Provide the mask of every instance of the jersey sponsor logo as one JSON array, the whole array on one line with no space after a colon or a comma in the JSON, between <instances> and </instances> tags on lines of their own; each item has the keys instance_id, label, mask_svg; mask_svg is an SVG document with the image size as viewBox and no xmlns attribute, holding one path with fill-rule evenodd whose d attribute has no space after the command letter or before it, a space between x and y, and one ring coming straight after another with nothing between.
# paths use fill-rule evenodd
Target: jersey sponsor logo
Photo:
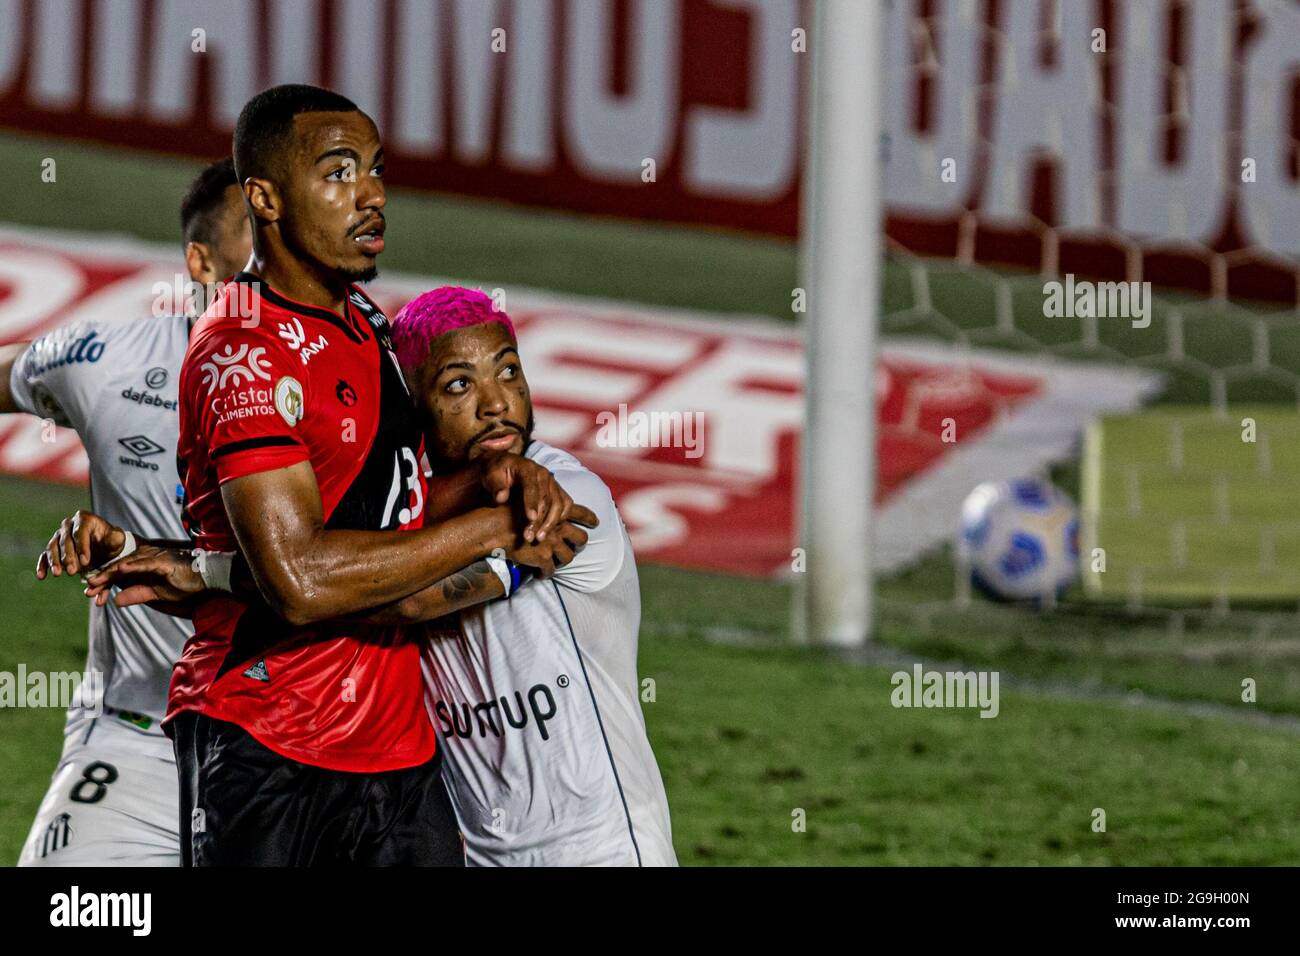
<instances>
[{"instance_id":1,"label":"jersey sponsor logo","mask_svg":"<svg viewBox=\"0 0 1300 956\"><path fill-rule=\"evenodd\" d=\"M279 379L275 386L274 404L276 409L289 427L294 427L304 416L304 398L301 384L294 377L286 376Z\"/></svg>"},{"instance_id":2,"label":"jersey sponsor logo","mask_svg":"<svg viewBox=\"0 0 1300 956\"><path fill-rule=\"evenodd\" d=\"M73 836L73 831L70 825L70 813L64 812L55 817L48 825L43 835L39 855L42 859L53 853L68 846Z\"/></svg>"},{"instance_id":3,"label":"jersey sponsor logo","mask_svg":"<svg viewBox=\"0 0 1300 956\"><path fill-rule=\"evenodd\" d=\"M160 395L147 391L138 391L129 386L120 393L121 398L146 406L156 407L170 411L176 411L178 407L178 399L165 399Z\"/></svg>"},{"instance_id":4,"label":"jersey sponsor logo","mask_svg":"<svg viewBox=\"0 0 1300 956\"><path fill-rule=\"evenodd\" d=\"M229 421L263 415L271 415L275 413L273 402L273 389L252 387L239 390L229 395L219 396L211 401L211 409L218 417L217 426Z\"/></svg>"},{"instance_id":5,"label":"jersey sponsor logo","mask_svg":"<svg viewBox=\"0 0 1300 956\"><path fill-rule=\"evenodd\" d=\"M241 381L253 382L255 379L270 380L270 362L262 358L266 351L265 347L259 346L251 349L247 344L241 345L236 353L233 344L228 344L223 351L210 356L210 361L201 363L200 367L204 376L203 381L208 387L207 395L211 395L219 388L224 389L232 380L237 384Z\"/></svg>"},{"instance_id":6,"label":"jersey sponsor logo","mask_svg":"<svg viewBox=\"0 0 1300 956\"><path fill-rule=\"evenodd\" d=\"M323 334L318 335L314 341L309 343L301 322L298 318L293 318L291 322L278 324L278 335L288 343L289 347L298 353L303 365L307 365L311 357L325 349L329 343Z\"/></svg>"},{"instance_id":7,"label":"jersey sponsor logo","mask_svg":"<svg viewBox=\"0 0 1300 956\"><path fill-rule=\"evenodd\" d=\"M531 722L544 742L551 738L545 723L556 716L558 708L555 696L547 683L538 683L529 688L525 694L515 690L512 695L478 703L437 701L434 708L444 736L468 739L474 736L499 738L510 728L525 731ZM562 674L557 686L566 687L569 683L568 677Z\"/></svg>"},{"instance_id":8,"label":"jersey sponsor logo","mask_svg":"<svg viewBox=\"0 0 1300 956\"><path fill-rule=\"evenodd\" d=\"M98 362L103 355L107 344L96 340L97 332L91 331L80 337L66 342L67 334L55 333L37 340L31 347L31 364L27 371L28 376L37 377L53 369L73 364Z\"/></svg>"},{"instance_id":9,"label":"jersey sponsor logo","mask_svg":"<svg viewBox=\"0 0 1300 956\"><path fill-rule=\"evenodd\" d=\"M148 370L145 377L145 383L149 388L158 389L164 386L168 379L168 372L165 368L159 367L155 367Z\"/></svg>"},{"instance_id":10,"label":"jersey sponsor logo","mask_svg":"<svg viewBox=\"0 0 1300 956\"><path fill-rule=\"evenodd\" d=\"M137 435L119 439L119 443L135 456L119 456L119 462L125 465L155 471L160 471L158 463L143 461L144 458L163 453L166 449L149 438L143 435Z\"/></svg>"}]
</instances>

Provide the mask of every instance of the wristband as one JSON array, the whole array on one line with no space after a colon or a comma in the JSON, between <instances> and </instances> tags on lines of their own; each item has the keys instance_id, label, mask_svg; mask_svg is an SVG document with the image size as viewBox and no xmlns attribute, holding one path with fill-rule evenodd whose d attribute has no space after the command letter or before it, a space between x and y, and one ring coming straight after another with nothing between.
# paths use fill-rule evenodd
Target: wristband
<instances>
[{"instance_id":1,"label":"wristband","mask_svg":"<svg viewBox=\"0 0 1300 956\"><path fill-rule=\"evenodd\" d=\"M124 559L136 551L138 546L135 536L131 531L127 530L124 533L124 545L117 555L103 565L101 569L106 568Z\"/></svg>"},{"instance_id":2,"label":"wristband","mask_svg":"<svg viewBox=\"0 0 1300 956\"><path fill-rule=\"evenodd\" d=\"M491 555L484 559L492 571L502 583L507 599L513 593L511 568L515 565L507 559Z\"/></svg>"},{"instance_id":3,"label":"wristband","mask_svg":"<svg viewBox=\"0 0 1300 956\"><path fill-rule=\"evenodd\" d=\"M212 590L231 592L231 577L235 552L219 552L196 549L191 567L202 579L206 588Z\"/></svg>"}]
</instances>

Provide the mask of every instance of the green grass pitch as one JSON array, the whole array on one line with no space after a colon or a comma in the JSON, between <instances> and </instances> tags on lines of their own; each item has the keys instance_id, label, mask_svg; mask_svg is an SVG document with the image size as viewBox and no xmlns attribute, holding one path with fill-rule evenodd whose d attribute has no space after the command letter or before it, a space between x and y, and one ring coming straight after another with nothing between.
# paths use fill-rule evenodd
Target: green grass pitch
<instances>
[{"instance_id":1,"label":"green grass pitch","mask_svg":"<svg viewBox=\"0 0 1300 956\"><path fill-rule=\"evenodd\" d=\"M1097 599L1178 602L1296 602L1300 593L1300 413L1288 406L1240 406L1219 414L1198 409L1167 407L1134 415L1107 418L1093 424L1086 437L1083 471L1081 544L1085 558L1084 586ZM1105 554L1091 557L1097 547Z\"/></svg>"}]
</instances>

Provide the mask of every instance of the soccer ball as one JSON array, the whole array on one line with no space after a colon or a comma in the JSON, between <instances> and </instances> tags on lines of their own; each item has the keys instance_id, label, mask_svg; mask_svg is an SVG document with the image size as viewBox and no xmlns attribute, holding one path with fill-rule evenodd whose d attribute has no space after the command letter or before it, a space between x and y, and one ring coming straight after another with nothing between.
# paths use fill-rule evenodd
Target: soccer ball
<instances>
[{"instance_id":1,"label":"soccer ball","mask_svg":"<svg viewBox=\"0 0 1300 956\"><path fill-rule=\"evenodd\" d=\"M1079 570L1078 513L1069 496L1048 482L1030 478L980 483L968 496L962 505L959 551L968 560L973 584L988 596L1003 600L1055 599L1076 579Z\"/></svg>"}]
</instances>

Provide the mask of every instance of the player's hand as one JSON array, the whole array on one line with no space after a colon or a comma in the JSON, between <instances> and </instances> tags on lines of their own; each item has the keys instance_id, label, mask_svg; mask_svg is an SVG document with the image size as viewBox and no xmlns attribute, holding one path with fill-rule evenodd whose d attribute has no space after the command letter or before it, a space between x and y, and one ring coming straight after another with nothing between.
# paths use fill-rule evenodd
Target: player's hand
<instances>
[{"instance_id":1,"label":"player's hand","mask_svg":"<svg viewBox=\"0 0 1300 956\"><path fill-rule=\"evenodd\" d=\"M560 521L544 541L519 542L517 547L507 550L507 556L517 564L533 568L541 578L550 578L557 569L567 565L586 544L588 537L587 531L573 520ZM594 515L580 505L574 508L592 518L594 528Z\"/></svg>"},{"instance_id":2,"label":"player's hand","mask_svg":"<svg viewBox=\"0 0 1300 956\"><path fill-rule=\"evenodd\" d=\"M43 580L49 575L74 574L99 567L114 558L126 544L125 532L91 511L79 510L73 516L65 518L38 559L36 574L37 580Z\"/></svg>"},{"instance_id":3,"label":"player's hand","mask_svg":"<svg viewBox=\"0 0 1300 956\"><path fill-rule=\"evenodd\" d=\"M560 523L573 518L594 528L597 522L594 515L585 509L584 520L575 518L575 504L549 470L517 454L503 452L489 456L483 462L482 484L496 504L505 504L510 498L512 490L517 489L526 523L522 531L524 542L544 541Z\"/></svg>"},{"instance_id":4,"label":"player's hand","mask_svg":"<svg viewBox=\"0 0 1300 956\"><path fill-rule=\"evenodd\" d=\"M85 593L101 606L107 603L112 588L116 587L121 589L113 600L116 606L125 607L139 604L161 602L172 604L183 603L203 593L206 587L200 573L193 569L193 561L189 553L145 545L126 558L89 576Z\"/></svg>"}]
</instances>

